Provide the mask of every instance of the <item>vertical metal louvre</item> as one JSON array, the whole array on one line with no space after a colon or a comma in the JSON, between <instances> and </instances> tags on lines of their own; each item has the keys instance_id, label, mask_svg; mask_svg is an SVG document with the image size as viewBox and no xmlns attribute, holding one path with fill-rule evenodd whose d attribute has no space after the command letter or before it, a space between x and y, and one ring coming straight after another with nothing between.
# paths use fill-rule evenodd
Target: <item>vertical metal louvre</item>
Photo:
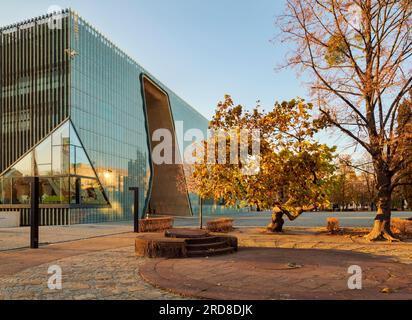
<instances>
[{"instance_id":1,"label":"vertical metal louvre","mask_svg":"<svg viewBox=\"0 0 412 320\"><path fill-rule=\"evenodd\" d=\"M69 42L69 24L68 11L62 15L62 28L50 28L49 23L50 15L0 29L0 119L0 173L7 169L46 136L69 116L69 75L70 71Z\"/></svg>"}]
</instances>

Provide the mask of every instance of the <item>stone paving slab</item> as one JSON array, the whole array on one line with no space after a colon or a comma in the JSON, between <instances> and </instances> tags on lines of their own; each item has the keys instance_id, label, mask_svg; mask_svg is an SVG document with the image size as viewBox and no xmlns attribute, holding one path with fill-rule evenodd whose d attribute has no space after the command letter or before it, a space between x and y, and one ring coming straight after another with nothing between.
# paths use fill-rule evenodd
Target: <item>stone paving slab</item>
<instances>
[{"instance_id":1,"label":"stone paving slab","mask_svg":"<svg viewBox=\"0 0 412 320\"><path fill-rule=\"evenodd\" d=\"M383 299L412 299L412 266L395 262L391 259L380 256L344 251L308 249L301 249L241 248L237 254L219 257L192 259L157 259L146 262L140 269L140 274L146 281L159 288L175 293L187 296L206 299L247 300L296 299ZM348 269L352 265L360 265L363 271L363 290L349 290L347 285L349 276ZM380 293L385 288L391 288L395 292L391 294ZM298 267L290 267L292 263Z\"/></svg>"}]
</instances>

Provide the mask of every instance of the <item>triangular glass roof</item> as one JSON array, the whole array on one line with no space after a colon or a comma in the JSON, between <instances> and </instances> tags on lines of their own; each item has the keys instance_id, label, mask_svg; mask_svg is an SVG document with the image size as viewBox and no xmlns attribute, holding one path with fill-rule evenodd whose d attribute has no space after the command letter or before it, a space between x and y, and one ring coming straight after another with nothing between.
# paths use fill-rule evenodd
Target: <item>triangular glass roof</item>
<instances>
[{"instance_id":1,"label":"triangular glass roof","mask_svg":"<svg viewBox=\"0 0 412 320\"><path fill-rule=\"evenodd\" d=\"M27 203L27 194L24 199L19 199L19 189L27 188L27 177L37 176L41 178L42 203L56 204L54 203L81 205L109 205L108 199L94 169L70 120L68 120L50 135L1 175L3 190L7 190L8 185L10 190L10 198L8 203L13 204L18 204Z\"/></svg>"}]
</instances>

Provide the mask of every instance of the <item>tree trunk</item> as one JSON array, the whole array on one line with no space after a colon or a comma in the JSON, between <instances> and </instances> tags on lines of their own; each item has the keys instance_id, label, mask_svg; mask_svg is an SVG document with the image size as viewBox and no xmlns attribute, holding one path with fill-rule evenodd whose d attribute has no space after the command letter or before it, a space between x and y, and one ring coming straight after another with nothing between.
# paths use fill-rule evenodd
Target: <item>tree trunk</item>
<instances>
[{"instance_id":1,"label":"tree trunk","mask_svg":"<svg viewBox=\"0 0 412 320\"><path fill-rule=\"evenodd\" d=\"M286 215L290 221L294 221L296 219L305 212L312 211L316 208L314 205L309 206L305 207L298 207L290 209L289 210L284 207L283 208L280 204L273 209L272 217L272 221L267 227L268 230L272 232L276 232L278 233L283 232L284 218L282 218Z\"/></svg>"},{"instance_id":2,"label":"tree trunk","mask_svg":"<svg viewBox=\"0 0 412 320\"><path fill-rule=\"evenodd\" d=\"M372 241L386 240L391 241L399 241L394 236L391 230L391 215L392 201L391 180L391 176L389 171L380 165L376 165L378 195L377 200L378 200L377 204L378 210L375 220L373 229L366 237L367 240Z\"/></svg>"},{"instance_id":3,"label":"tree trunk","mask_svg":"<svg viewBox=\"0 0 412 320\"><path fill-rule=\"evenodd\" d=\"M376 218L375 219L374 226L372 230L366 237L367 240L372 241L387 240L391 242L395 241L399 241L399 239L396 239L391 230L390 219L389 220L384 218L380 216L379 210L378 209L378 214Z\"/></svg>"},{"instance_id":4,"label":"tree trunk","mask_svg":"<svg viewBox=\"0 0 412 320\"><path fill-rule=\"evenodd\" d=\"M283 231L284 219L283 220L284 212L282 211L274 211L272 215L272 220L271 224L269 224L267 228L269 231L279 233Z\"/></svg>"}]
</instances>

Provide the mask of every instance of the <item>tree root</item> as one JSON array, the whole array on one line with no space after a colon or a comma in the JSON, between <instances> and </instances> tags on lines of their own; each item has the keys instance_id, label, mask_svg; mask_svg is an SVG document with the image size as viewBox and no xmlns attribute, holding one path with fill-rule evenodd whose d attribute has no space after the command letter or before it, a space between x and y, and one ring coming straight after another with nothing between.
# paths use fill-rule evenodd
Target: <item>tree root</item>
<instances>
[{"instance_id":1,"label":"tree root","mask_svg":"<svg viewBox=\"0 0 412 320\"><path fill-rule=\"evenodd\" d=\"M391 242L400 242L400 239L397 239L392 233L388 224L384 221L375 221L375 224L372 230L369 234L365 236L365 239L371 242L378 241L386 241L384 240Z\"/></svg>"},{"instance_id":2,"label":"tree root","mask_svg":"<svg viewBox=\"0 0 412 320\"><path fill-rule=\"evenodd\" d=\"M391 242L400 242L400 240L396 238L387 232L385 231L380 232L378 231L376 232L374 231L365 236L366 240L371 241L369 242L382 241L386 241L384 240Z\"/></svg>"}]
</instances>

